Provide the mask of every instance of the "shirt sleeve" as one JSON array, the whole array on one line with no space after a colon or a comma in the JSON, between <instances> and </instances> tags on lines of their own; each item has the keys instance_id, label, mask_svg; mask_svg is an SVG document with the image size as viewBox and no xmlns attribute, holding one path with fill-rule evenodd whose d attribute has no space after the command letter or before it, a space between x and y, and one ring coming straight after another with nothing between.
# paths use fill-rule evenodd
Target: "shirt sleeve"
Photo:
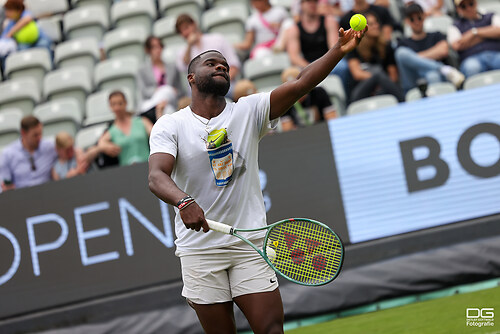
<instances>
[{"instance_id":1,"label":"shirt sleeve","mask_svg":"<svg viewBox=\"0 0 500 334\"><path fill-rule=\"evenodd\" d=\"M157 153L167 153L173 155L175 158L177 155L177 149L178 145L177 138L177 131L175 119L170 115L164 115L155 123L153 127L151 132L149 141L150 145L150 155Z\"/></svg>"}]
</instances>

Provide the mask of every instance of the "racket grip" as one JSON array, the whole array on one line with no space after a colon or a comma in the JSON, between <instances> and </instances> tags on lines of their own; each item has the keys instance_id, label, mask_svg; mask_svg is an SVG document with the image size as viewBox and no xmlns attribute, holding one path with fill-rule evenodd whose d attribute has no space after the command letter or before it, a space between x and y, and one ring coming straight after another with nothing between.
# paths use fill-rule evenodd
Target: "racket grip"
<instances>
[{"instance_id":1,"label":"racket grip","mask_svg":"<svg viewBox=\"0 0 500 334\"><path fill-rule=\"evenodd\" d=\"M206 219L207 222L211 230L227 234L232 234L232 231L233 227L229 225L218 222L212 220Z\"/></svg>"}]
</instances>

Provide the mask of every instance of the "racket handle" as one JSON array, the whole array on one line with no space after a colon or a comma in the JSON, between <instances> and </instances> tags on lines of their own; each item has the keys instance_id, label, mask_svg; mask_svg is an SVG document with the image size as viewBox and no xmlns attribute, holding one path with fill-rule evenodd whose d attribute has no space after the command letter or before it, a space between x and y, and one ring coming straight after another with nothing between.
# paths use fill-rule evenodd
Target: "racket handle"
<instances>
[{"instance_id":1,"label":"racket handle","mask_svg":"<svg viewBox=\"0 0 500 334\"><path fill-rule=\"evenodd\" d=\"M211 230L227 234L232 234L233 227L229 225L218 222L212 220L206 219L207 222Z\"/></svg>"}]
</instances>

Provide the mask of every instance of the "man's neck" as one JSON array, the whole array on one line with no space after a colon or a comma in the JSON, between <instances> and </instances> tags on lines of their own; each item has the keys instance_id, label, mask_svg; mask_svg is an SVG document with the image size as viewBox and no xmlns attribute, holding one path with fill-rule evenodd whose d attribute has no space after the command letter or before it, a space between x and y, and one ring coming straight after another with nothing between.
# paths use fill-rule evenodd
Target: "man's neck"
<instances>
[{"instance_id":1,"label":"man's neck","mask_svg":"<svg viewBox=\"0 0 500 334\"><path fill-rule=\"evenodd\" d=\"M425 38L427 34L425 31L422 31L418 33L413 32L413 33L411 37L414 40L421 40Z\"/></svg>"},{"instance_id":2,"label":"man's neck","mask_svg":"<svg viewBox=\"0 0 500 334\"><path fill-rule=\"evenodd\" d=\"M302 22L307 24L308 23L313 23L317 22L320 16L316 13L304 13L301 20Z\"/></svg>"},{"instance_id":3,"label":"man's neck","mask_svg":"<svg viewBox=\"0 0 500 334\"><path fill-rule=\"evenodd\" d=\"M365 3L355 3L352 10L355 12L362 12L367 10L370 6L367 2L363 2Z\"/></svg>"},{"instance_id":4,"label":"man's neck","mask_svg":"<svg viewBox=\"0 0 500 334\"><path fill-rule=\"evenodd\" d=\"M190 106L192 111L198 115L203 117L209 119L216 117L223 111L226 105L226 99L222 96L218 96L199 93L195 95L193 94L192 102Z\"/></svg>"},{"instance_id":5,"label":"man's neck","mask_svg":"<svg viewBox=\"0 0 500 334\"><path fill-rule=\"evenodd\" d=\"M29 146L28 145L25 140L21 138L21 142L24 149L31 154L35 152L37 148L33 148Z\"/></svg>"}]
</instances>

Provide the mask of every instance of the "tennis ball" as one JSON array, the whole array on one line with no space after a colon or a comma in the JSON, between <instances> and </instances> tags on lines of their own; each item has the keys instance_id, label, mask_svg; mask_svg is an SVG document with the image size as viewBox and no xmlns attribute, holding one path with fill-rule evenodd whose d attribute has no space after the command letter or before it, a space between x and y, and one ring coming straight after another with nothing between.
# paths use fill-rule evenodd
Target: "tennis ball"
<instances>
[{"instance_id":1,"label":"tennis ball","mask_svg":"<svg viewBox=\"0 0 500 334\"><path fill-rule=\"evenodd\" d=\"M227 131L224 129L217 129L219 130L214 130L208 135L207 140L209 147L211 147L215 148L221 146L222 143L226 140L227 136Z\"/></svg>"},{"instance_id":2,"label":"tennis ball","mask_svg":"<svg viewBox=\"0 0 500 334\"><path fill-rule=\"evenodd\" d=\"M366 18L361 14L356 14L352 16L350 20L350 25L352 29L356 31L360 31L364 29L366 27L367 23Z\"/></svg>"},{"instance_id":3,"label":"tennis ball","mask_svg":"<svg viewBox=\"0 0 500 334\"><path fill-rule=\"evenodd\" d=\"M266 248L266 254L268 258L271 262L274 262L276 258L276 254L275 250L268 246Z\"/></svg>"}]
</instances>

